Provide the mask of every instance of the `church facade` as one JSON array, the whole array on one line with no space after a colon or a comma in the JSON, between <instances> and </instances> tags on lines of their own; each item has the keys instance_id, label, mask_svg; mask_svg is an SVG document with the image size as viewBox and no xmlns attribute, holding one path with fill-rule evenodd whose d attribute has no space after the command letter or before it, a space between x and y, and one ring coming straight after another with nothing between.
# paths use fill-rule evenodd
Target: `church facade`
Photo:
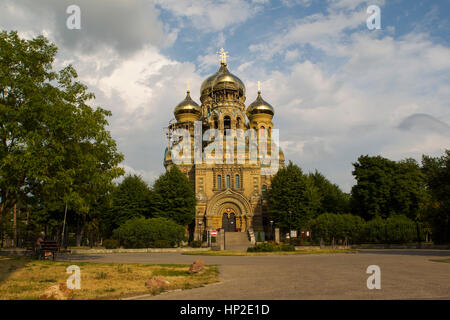
<instances>
[{"instance_id":1,"label":"church facade","mask_svg":"<svg viewBox=\"0 0 450 320\"><path fill-rule=\"evenodd\" d=\"M259 232L269 232L270 224L267 214L267 202L264 195L270 185L271 178L280 167L284 167L284 156L274 139L273 118L274 108L262 98L260 88L256 100L246 107L246 91L244 83L228 70L225 51L221 48L221 61L219 70L202 82L200 93L200 105L191 98L188 88L186 98L174 108L175 119L169 123L167 134L169 142L164 157L164 166L168 169L174 165L187 175L194 188L197 200L193 239L204 240L208 231L222 229L228 232L248 232L252 234Z\"/></svg>"}]
</instances>

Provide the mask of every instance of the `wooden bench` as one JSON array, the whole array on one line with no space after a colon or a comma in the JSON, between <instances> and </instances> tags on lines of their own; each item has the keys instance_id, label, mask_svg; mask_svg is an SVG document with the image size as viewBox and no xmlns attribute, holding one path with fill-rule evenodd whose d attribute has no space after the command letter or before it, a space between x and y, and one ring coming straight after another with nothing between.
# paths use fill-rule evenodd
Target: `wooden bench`
<instances>
[{"instance_id":1,"label":"wooden bench","mask_svg":"<svg viewBox=\"0 0 450 320\"><path fill-rule=\"evenodd\" d=\"M57 241L50 240L46 240L41 243L41 258L42 256L44 260L51 255L51 256L55 261L56 253L60 251L60 247L57 242ZM47 253L50 253L48 256Z\"/></svg>"}]
</instances>

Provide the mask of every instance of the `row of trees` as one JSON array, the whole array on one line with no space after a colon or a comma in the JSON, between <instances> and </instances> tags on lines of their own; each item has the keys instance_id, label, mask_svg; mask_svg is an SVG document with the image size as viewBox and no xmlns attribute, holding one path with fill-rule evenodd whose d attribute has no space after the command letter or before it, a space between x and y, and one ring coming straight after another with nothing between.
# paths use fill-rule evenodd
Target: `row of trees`
<instances>
[{"instance_id":1,"label":"row of trees","mask_svg":"<svg viewBox=\"0 0 450 320\"><path fill-rule=\"evenodd\" d=\"M386 219L378 217L366 222L365 220L358 216L350 214L339 214L325 213L310 221L309 224L314 242L318 243L323 240L326 244L334 241L337 244L347 241L349 243L405 243L425 240L425 235L422 228L404 215L394 215Z\"/></svg>"},{"instance_id":2,"label":"row of trees","mask_svg":"<svg viewBox=\"0 0 450 320\"><path fill-rule=\"evenodd\" d=\"M20 39L17 33L1 31L0 36L0 220L2 246L5 230L10 221L7 215L14 211L22 221L26 214L26 225L30 230L33 224L45 225L47 232L61 234L63 227L64 213L70 213L71 223L77 233L78 245L85 231L98 228L98 218L107 196L114 186L113 180L121 176L124 172L118 165L123 159L123 155L117 151L116 144L107 129L107 117L111 116L110 112L99 107L94 109L87 104L95 96L87 91L87 87L76 80L77 74L73 67L69 66L57 72L51 69L58 49L43 36L30 40Z\"/></svg>"},{"instance_id":3,"label":"row of trees","mask_svg":"<svg viewBox=\"0 0 450 320\"><path fill-rule=\"evenodd\" d=\"M102 228L100 233L102 237L110 237L119 238L118 230L124 240L131 229L130 225L138 225L137 221L145 221L140 219L148 219L141 226L145 226L148 221L158 222L158 228L162 233L173 229L171 225L164 226L159 219L165 219L170 221L183 229L185 234L188 230L187 227L193 223L195 215L195 208L196 200L194 190L191 184L185 175L175 166L159 177L151 189L147 184L140 176L134 175L129 175L124 178L122 182L115 187L111 194L111 199L109 207L104 210L101 219ZM161 238L170 241L168 237Z\"/></svg>"},{"instance_id":4,"label":"row of trees","mask_svg":"<svg viewBox=\"0 0 450 320\"><path fill-rule=\"evenodd\" d=\"M421 166L413 158L397 162L378 156L360 156L354 166L353 174L356 180L350 194L345 194L335 185L330 182L318 172L306 174L296 165L290 163L283 169L279 170L272 180L272 186L268 193L269 211L274 222L282 228L289 229L309 228L323 224L328 224L332 222L338 225L343 221L350 226L358 221L388 221L389 226L392 218L398 219L410 226L405 228L416 234L415 239L421 239L424 231L430 233L435 243L450 243L450 149L442 157L423 156ZM420 228L421 237L417 236L416 227L411 227L412 223ZM340 214L341 217L320 214L324 213ZM387 239L385 235L387 229L383 228L383 238ZM366 240L378 242L369 236ZM359 228L368 232L372 229ZM321 228L319 234L325 232ZM358 236L361 241L365 237ZM351 215L341 215L346 213Z\"/></svg>"},{"instance_id":5,"label":"row of trees","mask_svg":"<svg viewBox=\"0 0 450 320\"><path fill-rule=\"evenodd\" d=\"M194 220L195 206L195 194L187 178L178 169L170 170L159 178L151 190L140 177L128 176L118 186L116 182L125 172L119 165L123 157L107 129L110 112L99 107L93 108L87 104L95 97L86 86L77 81L77 73L71 65L59 71L52 70L58 48L42 36L29 40L21 39L16 32L1 31L0 36L0 242L3 247L5 238L14 239L15 244L25 245L26 240L35 240L38 232L45 231L48 237L59 240L69 234L75 234L74 244L93 243L100 238L112 237L115 230L132 218L166 218L183 227L190 224Z\"/></svg>"}]
</instances>

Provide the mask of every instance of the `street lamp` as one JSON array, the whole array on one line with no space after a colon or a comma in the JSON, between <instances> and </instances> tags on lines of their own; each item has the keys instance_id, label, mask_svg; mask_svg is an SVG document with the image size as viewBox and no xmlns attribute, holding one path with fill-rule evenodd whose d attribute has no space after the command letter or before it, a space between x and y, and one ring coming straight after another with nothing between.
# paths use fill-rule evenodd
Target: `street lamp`
<instances>
[{"instance_id":1,"label":"street lamp","mask_svg":"<svg viewBox=\"0 0 450 320\"><path fill-rule=\"evenodd\" d=\"M203 222L201 221L198 222L200 233L200 238L199 236L200 240L201 241L203 242L202 231L202 226Z\"/></svg>"},{"instance_id":2,"label":"street lamp","mask_svg":"<svg viewBox=\"0 0 450 320\"><path fill-rule=\"evenodd\" d=\"M270 222L271 228L271 240L275 240L272 238L274 238L273 233L273 222L275 221L271 220Z\"/></svg>"},{"instance_id":3,"label":"street lamp","mask_svg":"<svg viewBox=\"0 0 450 320\"><path fill-rule=\"evenodd\" d=\"M287 211L289 212L289 234L291 230L291 225L292 215L292 211L291 210Z\"/></svg>"}]
</instances>

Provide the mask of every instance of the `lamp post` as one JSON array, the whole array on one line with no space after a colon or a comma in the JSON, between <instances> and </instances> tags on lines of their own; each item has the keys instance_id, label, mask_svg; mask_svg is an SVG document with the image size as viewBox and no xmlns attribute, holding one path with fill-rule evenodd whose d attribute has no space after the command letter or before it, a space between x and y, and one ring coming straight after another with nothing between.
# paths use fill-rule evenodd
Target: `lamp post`
<instances>
[{"instance_id":1,"label":"lamp post","mask_svg":"<svg viewBox=\"0 0 450 320\"><path fill-rule=\"evenodd\" d=\"M202 226L203 222L201 221L198 222L199 227L200 235L199 239L200 238L199 240L202 242L203 242L202 230Z\"/></svg>"},{"instance_id":2,"label":"lamp post","mask_svg":"<svg viewBox=\"0 0 450 320\"><path fill-rule=\"evenodd\" d=\"M273 232L273 220L270 221L271 229L270 228L271 232L271 240L273 241L274 240L273 237L274 239Z\"/></svg>"},{"instance_id":3,"label":"lamp post","mask_svg":"<svg viewBox=\"0 0 450 320\"><path fill-rule=\"evenodd\" d=\"M289 212L289 236L290 238L291 227L292 213L292 211L291 210L287 211Z\"/></svg>"}]
</instances>

